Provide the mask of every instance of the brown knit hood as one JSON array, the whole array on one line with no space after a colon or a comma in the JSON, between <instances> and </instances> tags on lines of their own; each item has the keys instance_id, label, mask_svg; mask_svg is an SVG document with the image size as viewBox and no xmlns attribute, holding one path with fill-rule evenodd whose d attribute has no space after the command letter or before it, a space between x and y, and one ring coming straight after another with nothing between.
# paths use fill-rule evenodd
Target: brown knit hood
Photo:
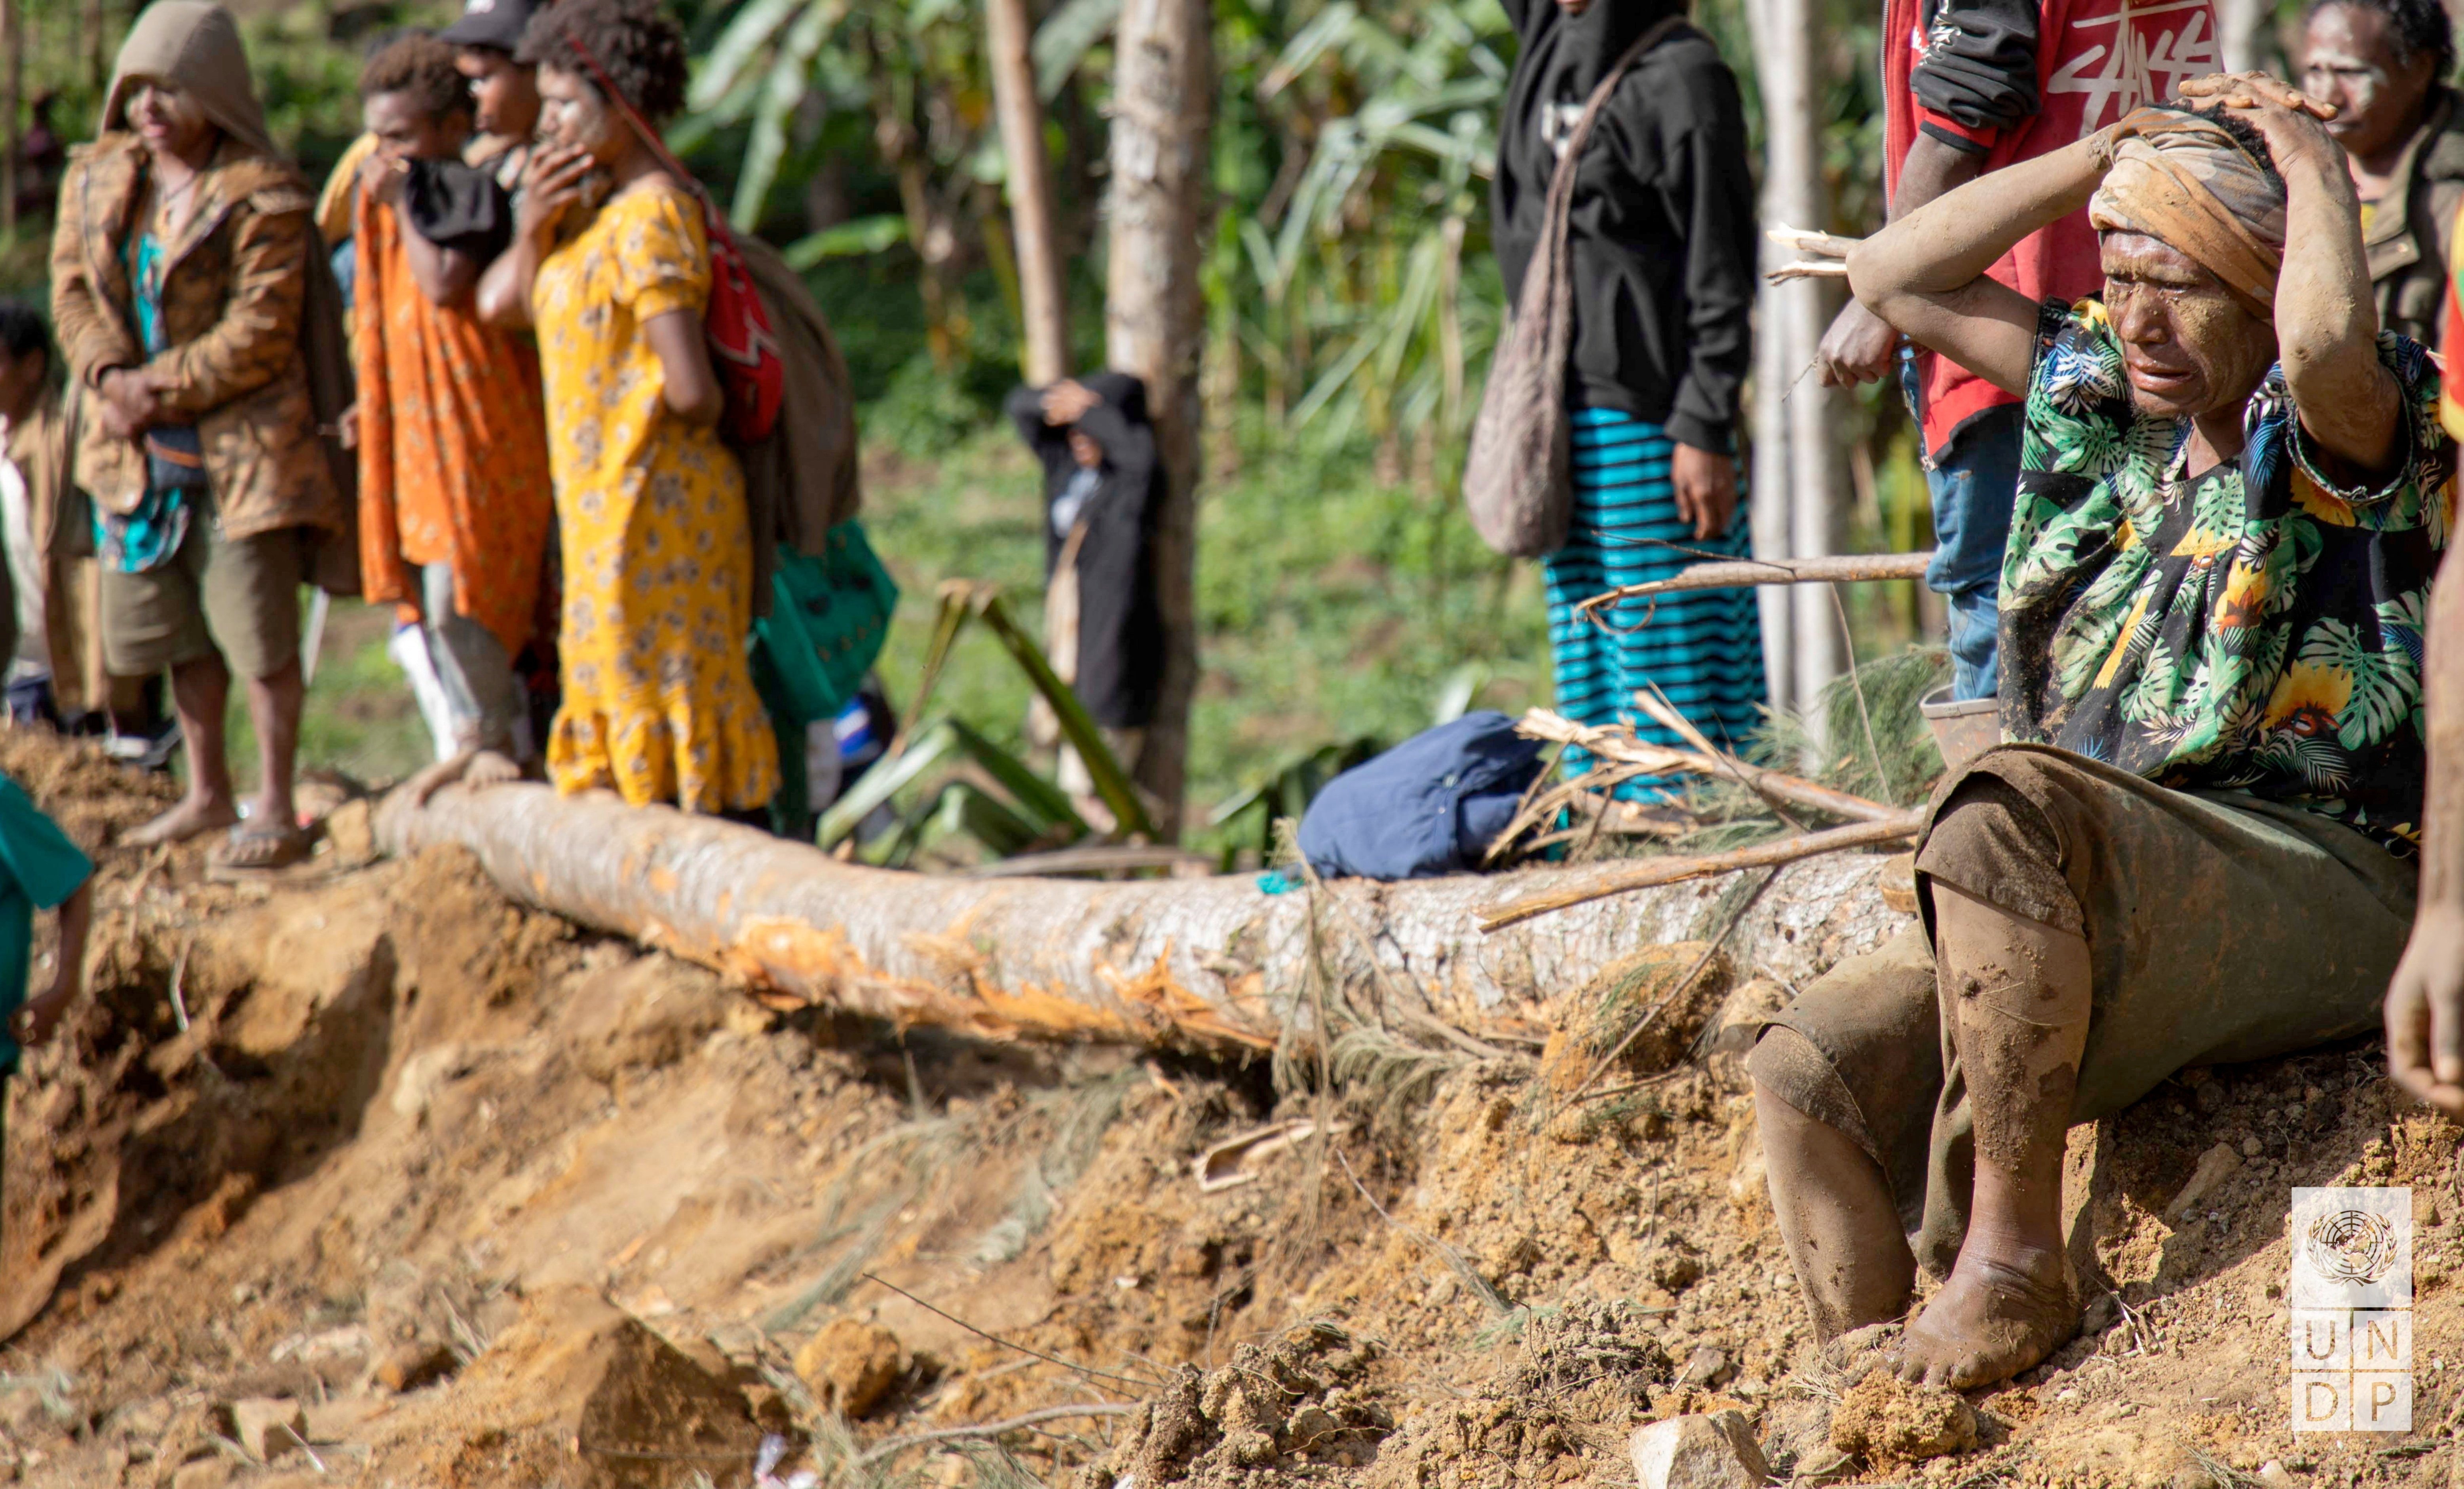
<instances>
[{"instance_id":1,"label":"brown knit hood","mask_svg":"<svg viewBox=\"0 0 2464 1489\"><path fill-rule=\"evenodd\" d=\"M208 0L157 0L141 13L119 53L102 118L103 131L126 129L126 102L140 80L150 78L172 84L195 100L207 117L228 136L259 154L279 160L281 156L267 129L237 24L229 11Z\"/></svg>"}]
</instances>

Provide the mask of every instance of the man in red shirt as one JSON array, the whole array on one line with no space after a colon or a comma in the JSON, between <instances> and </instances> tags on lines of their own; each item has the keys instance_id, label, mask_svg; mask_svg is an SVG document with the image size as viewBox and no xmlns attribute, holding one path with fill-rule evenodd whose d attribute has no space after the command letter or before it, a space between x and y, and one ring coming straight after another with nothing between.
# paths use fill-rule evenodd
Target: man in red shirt
<instances>
[{"instance_id":1,"label":"man in red shirt","mask_svg":"<svg viewBox=\"0 0 2464 1489\"><path fill-rule=\"evenodd\" d=\"M2057 150L2146 104L2167 100L2177 82L2220 71L2211 0L1885 0L1883 60L1887 214L1896 219L1989 170ZM1938 546L1926 584L1948 599L1955 699L1991 698L1996 691L1997 596L2020 459L2019 401L1933 353L1919 350L1901 371L1922 431ZM2076 299L2101 290L2102 276L2096 236L2079 211L2026 238L1989 274L2033 299ZM1889 372L1902 339L1896 331L1851 299L1823 339L1819 362L1826 386L1877 381Z\"/></svg>"}]
</instances>

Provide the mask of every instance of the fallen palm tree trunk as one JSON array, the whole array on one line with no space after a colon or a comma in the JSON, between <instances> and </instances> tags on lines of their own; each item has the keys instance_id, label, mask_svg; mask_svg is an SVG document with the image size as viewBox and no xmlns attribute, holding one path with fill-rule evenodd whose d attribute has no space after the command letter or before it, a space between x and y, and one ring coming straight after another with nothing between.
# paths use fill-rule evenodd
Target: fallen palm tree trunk
<instances>
[{"instance_id":1,"label":"fallen palm tree trunk","mask_svg":"<svg viewBox=\"0 0 2464 1489\"><path fill-rule=\"evenodd\" d=\"M1931 550L1901 554L1832 556L1792 559L1716 560L1693 565L1667 579L1617 587L1579 602L1575 609L1581 614L1628 601L1684 591L1779 584L1921 580L1935 554Z\"/></svg>"},{"instance_id":2,"label":"fallen palm tree trunk","mask_svg":"<svg viewBox=\"0 0 2464 1489\"><path fill-rule=\"evenodd\" d=\"M1594 881L1581 869L1379 884L1342 880L1302 892L1267 895L1251 876L1107 882L939 877L843 864L812 847L709 818L626 806L607 793L561 799L542 785L507 785L477 792L451 786L415 809L398 793L379 814L379 837L390 853L458 843L514 898L599 930L627 935L736 974L761 990L908 1024L935 1025L984 1037L1118 1040L1232 1052L1264 1049L1314 1029L1310 975L1319 967L1367 1017L1411 1031L1437 1022L1496 1043L1544 1035L1545 1003L1639 947L1696 935L1710 904L1688 887L1578 909L1522 931L1484 938L1481 922L1519 896ZM1837 863L1794 871L1763 903L1838 922L1827 941L1869 946L1901 919L1881 906L1870 864ZM1737 939L1776 975L1800 978L1841 953L1758 909ZM1319 913L1318 895L1341 901L1331 913Z\"/></svg>"},{"instance_id":3,"label":"fallen palm tree trunk","mask_svg":"<svg viewBox=\"0 0 2464 1489\"><path fill-rule=\"evenodd\" d=\"M1559 888L1550 888L1515 901L1483 918L1483 931L1498 931L1539 917L1629 892L1737 870L1785 865L1815 856L1902 842L1914 837L1922 827L1922 813L1908 812L1894 821L1864 822L1776 839L1722 853L1699 857L1661 857L1630 862L1594 875L1589 881Z\"/></svg>"}]
</instances>

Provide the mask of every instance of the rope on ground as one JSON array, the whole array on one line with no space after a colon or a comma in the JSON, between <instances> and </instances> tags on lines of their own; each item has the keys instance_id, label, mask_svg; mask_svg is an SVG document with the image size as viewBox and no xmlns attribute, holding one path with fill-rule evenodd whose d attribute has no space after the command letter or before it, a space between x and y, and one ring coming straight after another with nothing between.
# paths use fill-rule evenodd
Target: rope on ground
<instances>
[{"instance_id":1,"label":"rope on ground","mask_svg":"<svg viewBox=\"0 0 2464 1489\"><path fill-rule=\"evenodd\" d=\"M992 1343L1091 1377L1114 1381L1143 1390L1155 1390L1162 1382L1143 1380L1101 1370L1045 1353L993 1334L940 1308L870 1272L864 1272L859 1277L895 1293L930 1312Z\"/></svg>"},{"instance_id":2,"label":"rope on ground","mask_svg":"<svg viewBox=\"0 0 2464 1489\"><path fill-rule=\"evenodd\" d=\"M890 1439L866 1451L857 1461L867 1465L907 1449L937 1442L975 1438L992 1438L1054 1420L1130 1414L1144 1409L1144 1403L1089 1403L1038 1409L1001 1421L937 1430Z\"/></svg>"},{"instance_id":3,"label":"rope on ground","mask_svg":"<svg viewBox=\"0 0 2464 1489\"><path fill-rule=\"evenodd\" d=\"M1364 1186L1339 1147L1331 1142L1328 1146L1355 1190L1382 1219L1398 1231L1437 1254L1458 1280L1501 1319L1516 1311L1461 1253L1439 1238L1396 1218Z\"/></svg>"},{"instance_id":4,"label":"rope on ground","mask_svg":"<svg viewBox=\"0 0 2464 1489\"><path fill-rule=\"evenodd\" d=\"M1711 940L1685 974L1639 1018L1611 1050L1595 1062L1583 1080L1557 1108L1559 1112L1578 1103L1589 1088L1633 1043L1672 1001L1690 988L1703 974L1761 896L1778 875L1774 868L1742 899L1718 935Z\"/></svg>"}]
</instances>

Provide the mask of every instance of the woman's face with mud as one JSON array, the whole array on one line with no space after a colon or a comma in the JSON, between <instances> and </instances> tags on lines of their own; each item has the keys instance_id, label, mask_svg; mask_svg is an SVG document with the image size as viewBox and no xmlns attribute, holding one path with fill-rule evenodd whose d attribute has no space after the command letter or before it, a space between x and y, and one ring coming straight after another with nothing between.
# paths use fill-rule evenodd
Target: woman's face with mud
<instances>
[{"instance_id":1,"label":"woman's face with mud","mask_svg":"<svg viewBox=\"0 0 2464 1489\"><path fill-rule=\"evenodd\" d=\"M2248 307L2196 261L2150 235L2109 230L2101 235L2101 250L2106 280L2104 299L2123 347L2123 361L2135 405L2148 416L2180 420L2240 405L2255 390L2277 355L2273 323Z\"/></svg>"},{"instance_id":2,"label":"woman's face with mud","mask_svg":"<svg viewBox=\"0 0 2464 1489\"><path fill-rule=\"evenodd\" d=\"M2370 157L2397 148L2419 127L2434 77L2434 58L2426 52L2406 56L2390 17L2383 11L2359 5L2328 4L2313 13L2305 28L2300 87L2309 97L2337 107L2339 113L2323 126L2352 156Z\"/></svg>"}]
</instances>

